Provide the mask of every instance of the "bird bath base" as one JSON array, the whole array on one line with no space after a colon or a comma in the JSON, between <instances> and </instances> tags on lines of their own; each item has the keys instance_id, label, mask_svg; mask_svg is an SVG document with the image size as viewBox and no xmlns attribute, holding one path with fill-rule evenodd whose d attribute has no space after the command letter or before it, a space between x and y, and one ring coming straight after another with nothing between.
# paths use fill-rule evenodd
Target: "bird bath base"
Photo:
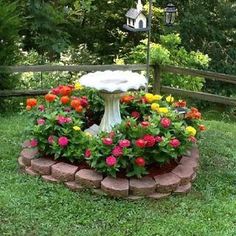
<instances>
[{"instance_id":1,"label":"bird bath base","mask_svg":"<svg viewBox=\"0 0 236 236\"><path fill-rule=\"evenodd\" d=\"M120 104L120 98L123 93L101 93L102 98L103 97L105 104L105 110L104 115L100 124L100 126L99 130L102 131L107 132L111 132L113 127L116 125L121 123Z\"/></svg>"}]
</instances>

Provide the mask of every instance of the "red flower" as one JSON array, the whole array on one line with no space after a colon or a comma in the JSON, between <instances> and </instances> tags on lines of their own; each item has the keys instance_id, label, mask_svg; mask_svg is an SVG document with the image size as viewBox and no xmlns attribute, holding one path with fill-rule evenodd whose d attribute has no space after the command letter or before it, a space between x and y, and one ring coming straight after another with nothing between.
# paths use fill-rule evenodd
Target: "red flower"
<instances>
[{"instance_id":1,"label":"red flower","mask_svg":"<svg viewBox=\"0 0 236 236\"><path fill-rule=\"evenodd\" d=\"M137 139L135 143L136 145L136 146L140 148L144 148L145 147L147 142L143 139L138 139L138 141Z\"/></svg>"},{"instance_id":2,"label":"red flower","mask_svg":"<svg viewBox=\"0 0 236 236\"><path fill-rule=\"evenodd\" d=\"M71 94L72 90L69 86L60 86L59 89L60 93L59 91L60 95L65 96L69 96Z\"/></svg>"},{"instance_id":3,"label":"red flower","mask_svg":"<svg viewBox=\"0 0 236 236\"><path fill-rule=\"evenodd\" d=\"M143 138L143 139L146 143L146 147L153 147L155 145L156 141L155 137L151 135L145 135Z\"/></svg>"},{"instance_id":4,"label":"red flower","mask_svg":"<svg viewBox=\"0 0 236 236\"><path fill-rule=\"evenodd\" d=\"M145 166L146 162L145 164L145 159L143 157L139 157L135 159L135 163L136 165L141 167Z\"/></svg>"},{"instance_id":5,"label":"red flower","mask_svg":"<svg viewBox=\"0 0 236 236\"><path fill-rule=\"evenodd\" d=\"M144 97L143 96L140 100L140 102L144 104L148 103L147 99Z\"/></svg>"},{"instance_id":6,"label":"red flower","mask_svg":"<svg viewBox=\"0 0 236 236\"><path fill-rule=\"evenodd\" d=\"M176 148L180 146L181 144L181 143L178 139L174 138L176 139L172 139L169 143L171 147Z\"/></svg>"},{"instance_id":7,"label":"red flower","mask_svg":"<svg viewBox=\"0 0 236 236\"><path fill-rule=\"evenodd\" d=\"M144 122L141 122L142 127L147 127L151 124L150 123L146 121L142 121Z\"/></svg>"},{"instance_id":8,"label":"red flower","mask_svg":"<svg viewBox=\"0 0 236 236\"><path fill-rule=\"evenodd\" d=\"M178 100L180 101L174 103L175 107L186 107L186 101L182 100Z\"/></svg>"},{"instance_id":9,"label":"red flower","mask_svg":"<svg viewBox=\"0 0 236 236\"><path fill-rule=\"evenodd\" d=\"M92 154L90 149L86 149L85 153L85 157L88 158L92 155L90 154Z\"/></svg>"},{"instance_id":10,"label":"red flower","mask_svg":"<svg viewBox=\"0 0 236 236\"><path fill-rule=\"evenodd\" d=\"M60 101L62 104L66 104L70 102L70 98L68 96L65 96L61 97Z\"/></svg>"},{"instance_id":11,"label":"red flower","mask_svg":"<svg viewBox=\"0 0 236 236\"><path fill-rule=\"evenodd\" d=\"M67 137L63 136L61 136L58 140L58 144L62 147L66 147L68 144L69 143L69 139Z\"/></svg>"},{"instance_id":12,"label":"red flower","mask_svg":"<svg viewBox=\"0 0 236 236\"><path fill-rule=\"evenodd\" d=\"M123 154L123 150L120 146L116 146L112 151L112 154L117 157L124 155Z\"/></svg>"},{"instance_id":13,"label":"red flower","mask_svg":"<svg viewBox=\"0 0 236 236\"><path fill-rule=\"evenodd\" d=\"M108 146L112 145L113 141L111 138L103 138L102 140L103 144Z\"/></svg>"},{"instance_id":14,"label":"red flower","mask_svg":"<svg viewBox=\"0 0 236 236\"><path fill-rule=\"evenodd\" d=\"M170 127L171 123L171 120L167 118L162 118L160 122L163 128L167 128Z\"/></svg>"},{"instance_id":15,"label":"red flower","mask_svg":"<svg viewBox=\"0 0 236 236\"><path fill-rule=\"evenodd\" d=\"M129 147L131 143L129 140L125 139L124 140L120 140L119 142L119 146L122 148Z\"/></svg>"},{"instance_id":16,"label":"red flower","mask_svg":"<svg viewBox=\"0 0 236 236\"><path fill-rule=\"evenodd\" d=\"M85 108L86 107L88 106L88 100L86 96L83 96L80 100L81 106Z\"/></svg>"},{"instance_id":17,"label":"red flower","mask_svg":"<svg viewBox=\"0 0 236 236\"><path fill-rule=\"evenodd\" d=\"M32 139L30 142L30 146L32 147L36 147L38 145L38 141L36 139Z\"/></svg>"},{"instance_id":18,"label":"red flower","mask_svg":"<svg viewBox=\"0 0 236 236\"><path fill-rule=\"evenodd\" d=\"M201 114L198 110L197 108L192 107L190 111L186 114L186 117L190 119L201 119Z\"/></svg>"},{"instance_id":19,"label":"red flower","mask_svg":"<svg viewBox=\"0 0 236 236\"><path fill-rule=\"evenodd\" d=\"M139 119L140 117L140 113L136 111L133 111L131 114L132 117L136 119Z\"/></svg>"}]
</instances>

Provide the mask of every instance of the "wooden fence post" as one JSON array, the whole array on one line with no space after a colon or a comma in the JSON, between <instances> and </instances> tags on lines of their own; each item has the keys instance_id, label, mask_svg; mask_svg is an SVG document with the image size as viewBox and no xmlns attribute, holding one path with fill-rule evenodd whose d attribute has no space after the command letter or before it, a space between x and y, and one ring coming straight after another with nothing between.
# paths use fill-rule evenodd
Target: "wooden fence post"
<instances>
[{"instance_id":1,"label":"wooden fence post","mask_svg":"<svg viewBox=\"0 0 236 236\"><path fill-rule=\"evenodd\" d=\"M155 94L160 94L161 88L161 73L160 66L159 64L155 64L154 67L154 77L153 92Z\"/></svg>"}]
</instances>

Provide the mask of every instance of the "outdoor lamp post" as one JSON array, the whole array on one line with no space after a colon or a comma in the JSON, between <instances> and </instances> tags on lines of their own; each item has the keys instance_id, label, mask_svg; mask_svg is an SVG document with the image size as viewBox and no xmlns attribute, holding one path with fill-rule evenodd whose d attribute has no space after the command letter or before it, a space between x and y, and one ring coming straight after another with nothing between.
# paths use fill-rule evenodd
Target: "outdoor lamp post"
<instances>
[{"instance_id":1,"label":"outdoor lamp post","mask_svg":"<svg viewBox=\"0 0 236 236\"><path fill-rule=\"evenodd\" d=\"M175 6L171 3L170 3L166 6L165 11L165 21L166 25L171 26L174 24L175 19L177 15L177 10Z\"/></svg>"},{"instance_id":2,"label":"outdoor lamp post","mask_svg":"<svg viewBox=\"0 0 236 236\"><path fill-rule=\"evenodd\" d=\"M137 8L131 8L126 14L127 20L127 24L124 25L124 28L129 31L134 32L148 32L147 54L147 58L146 62L147 66L147 78L149 81L150 69L150 47L151 37L152 17L152 8L153 0L149 0L149 6L148 19L142 17L145 15L142 12L143 6L141 0L138 0L137 4ZM165 11L165 21L166 25L170 26L173 25L177 14L177 10L173 4L170 3L166 6Z\"/></svg>"}]
</instances>

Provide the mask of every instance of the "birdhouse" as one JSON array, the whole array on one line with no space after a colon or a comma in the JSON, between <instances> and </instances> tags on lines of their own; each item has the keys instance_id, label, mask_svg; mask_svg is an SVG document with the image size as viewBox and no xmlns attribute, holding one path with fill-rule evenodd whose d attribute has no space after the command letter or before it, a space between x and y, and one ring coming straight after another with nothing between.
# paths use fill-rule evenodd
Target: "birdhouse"
<instances>
[{"instance_id":1,"label":"birdhouse","mask_svg":"<svg viewBox=\"0 0 236 236\"><path fill-rule=\"evenodd\" d=\"M142 13L143 7L141 0L138 0L136 8L131 8L126 14L127 22L125 26L124 24L124 28L130 31L147 31L147 20L146 16Z\"/></svg>"}]
</instances>

